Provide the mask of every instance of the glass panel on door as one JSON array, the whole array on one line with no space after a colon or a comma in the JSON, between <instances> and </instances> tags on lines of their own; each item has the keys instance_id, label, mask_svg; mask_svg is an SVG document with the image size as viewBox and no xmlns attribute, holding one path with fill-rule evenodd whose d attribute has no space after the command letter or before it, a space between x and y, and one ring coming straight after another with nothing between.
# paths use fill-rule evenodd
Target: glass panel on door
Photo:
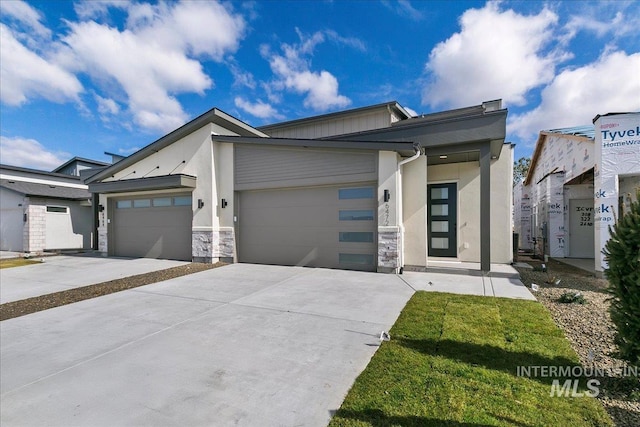
<instances>
[{"instance_id":1,"label":"glass panel on door","mask_svg":"<svg viewBox=\"0 0 640 427\"><path fill-rule=\"evenodd\" d=\"M457 183L446 183L444 184L429 184L427 189L428 199L428 255L440 257L457 257Z\"/></svg>"}]
</instances>

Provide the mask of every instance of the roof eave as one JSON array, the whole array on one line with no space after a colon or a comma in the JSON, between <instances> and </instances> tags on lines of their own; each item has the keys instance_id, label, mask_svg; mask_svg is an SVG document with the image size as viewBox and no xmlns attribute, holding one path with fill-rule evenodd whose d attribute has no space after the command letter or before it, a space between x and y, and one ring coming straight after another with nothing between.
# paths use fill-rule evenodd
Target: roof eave
<instances>
[{"instance_id":1,"label":"roof eave","mask_svg":"<svg viewBox=\"0 0 640 427\"><path fill-rule=\"evenodd\" d=\"M364 150L387 151L394 151L398 152L402 155L412 155L415 151L420 149L419 144L407 141L398 142L392 141L358 141L338 140L316 139L275 138L268 138L229 136L212 135L212 141L219 142L241 144L248 144L295 147L304 148L320 148L341 149Z\"/></svg>"}]
</instances>

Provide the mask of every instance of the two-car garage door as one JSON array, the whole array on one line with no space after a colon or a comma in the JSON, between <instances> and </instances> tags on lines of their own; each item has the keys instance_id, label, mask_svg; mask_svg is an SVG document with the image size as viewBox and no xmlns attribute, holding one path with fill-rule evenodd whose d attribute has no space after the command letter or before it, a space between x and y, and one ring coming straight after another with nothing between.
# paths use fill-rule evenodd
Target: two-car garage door
<instances>
[{"instance_id":1,"label":"two-car garage door","mask_svg":"<svg viewBox=\"0 0 640 427\"><path fill-rule=\"evenodd\" d=\"M322 267L372 271L376 269L377 253L377 152L320 149L249 146L236 145L234 169L236 196L236 239L239 262Z\"/></svg>"},{"instance_id":2,"label":"two-car garage door","mask_svg":"<svg viewBox=\"0 0 640 427\"><path fill-rule=\"evenodd\" d=\"M315 187L240 192L239 200L239 258L241 262L322 267L374 271L376 248L376 188L374 184Z\"/></svg>"}]
</instances>

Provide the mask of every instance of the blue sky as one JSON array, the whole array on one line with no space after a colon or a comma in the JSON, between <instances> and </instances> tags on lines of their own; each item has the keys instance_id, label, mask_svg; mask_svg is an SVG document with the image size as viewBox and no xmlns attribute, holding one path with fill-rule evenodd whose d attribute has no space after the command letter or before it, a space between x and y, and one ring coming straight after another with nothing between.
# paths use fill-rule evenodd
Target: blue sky
<instances>
[{"instance_id":1,"label":"blue sky","mask_svg":"<svg viewBox=\"0 0 640 427\"><path fill-rule=\"evenodd\" d=\"M634 1L364 1L285 1L85 2L1 0L0 5L0 159L2 163L49 170L74 156L108 161L105 151L127 155L215 106L253 126L257 126L395 100L416 115L472 105L499 98L509 110L507 140L517 144L516 158L530 155L540 130L589 124L596 114L640 110L640 2Z\"/></svg>"}]
</instances>

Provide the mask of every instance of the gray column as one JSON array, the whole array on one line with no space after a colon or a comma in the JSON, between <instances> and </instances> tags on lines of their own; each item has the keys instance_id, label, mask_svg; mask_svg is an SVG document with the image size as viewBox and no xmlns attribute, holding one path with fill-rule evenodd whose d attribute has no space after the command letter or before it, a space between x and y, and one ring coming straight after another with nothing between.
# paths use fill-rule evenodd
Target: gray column
<instances>
[{"instance_id":1,"label":"gray column","mask_svg":"<svg viewBox=\"0 0 640 427\"><path fill-rule=\"evenodd\" d=\"M491 241L490 222L491 218L490 209L491 205L490 194L490 173L491 159L490 144L488 141L480 146L480 236L481 240L480 249L480 263L483 274L488 274L490 271L490 255Z\"/></svg>"}]
</instances>

